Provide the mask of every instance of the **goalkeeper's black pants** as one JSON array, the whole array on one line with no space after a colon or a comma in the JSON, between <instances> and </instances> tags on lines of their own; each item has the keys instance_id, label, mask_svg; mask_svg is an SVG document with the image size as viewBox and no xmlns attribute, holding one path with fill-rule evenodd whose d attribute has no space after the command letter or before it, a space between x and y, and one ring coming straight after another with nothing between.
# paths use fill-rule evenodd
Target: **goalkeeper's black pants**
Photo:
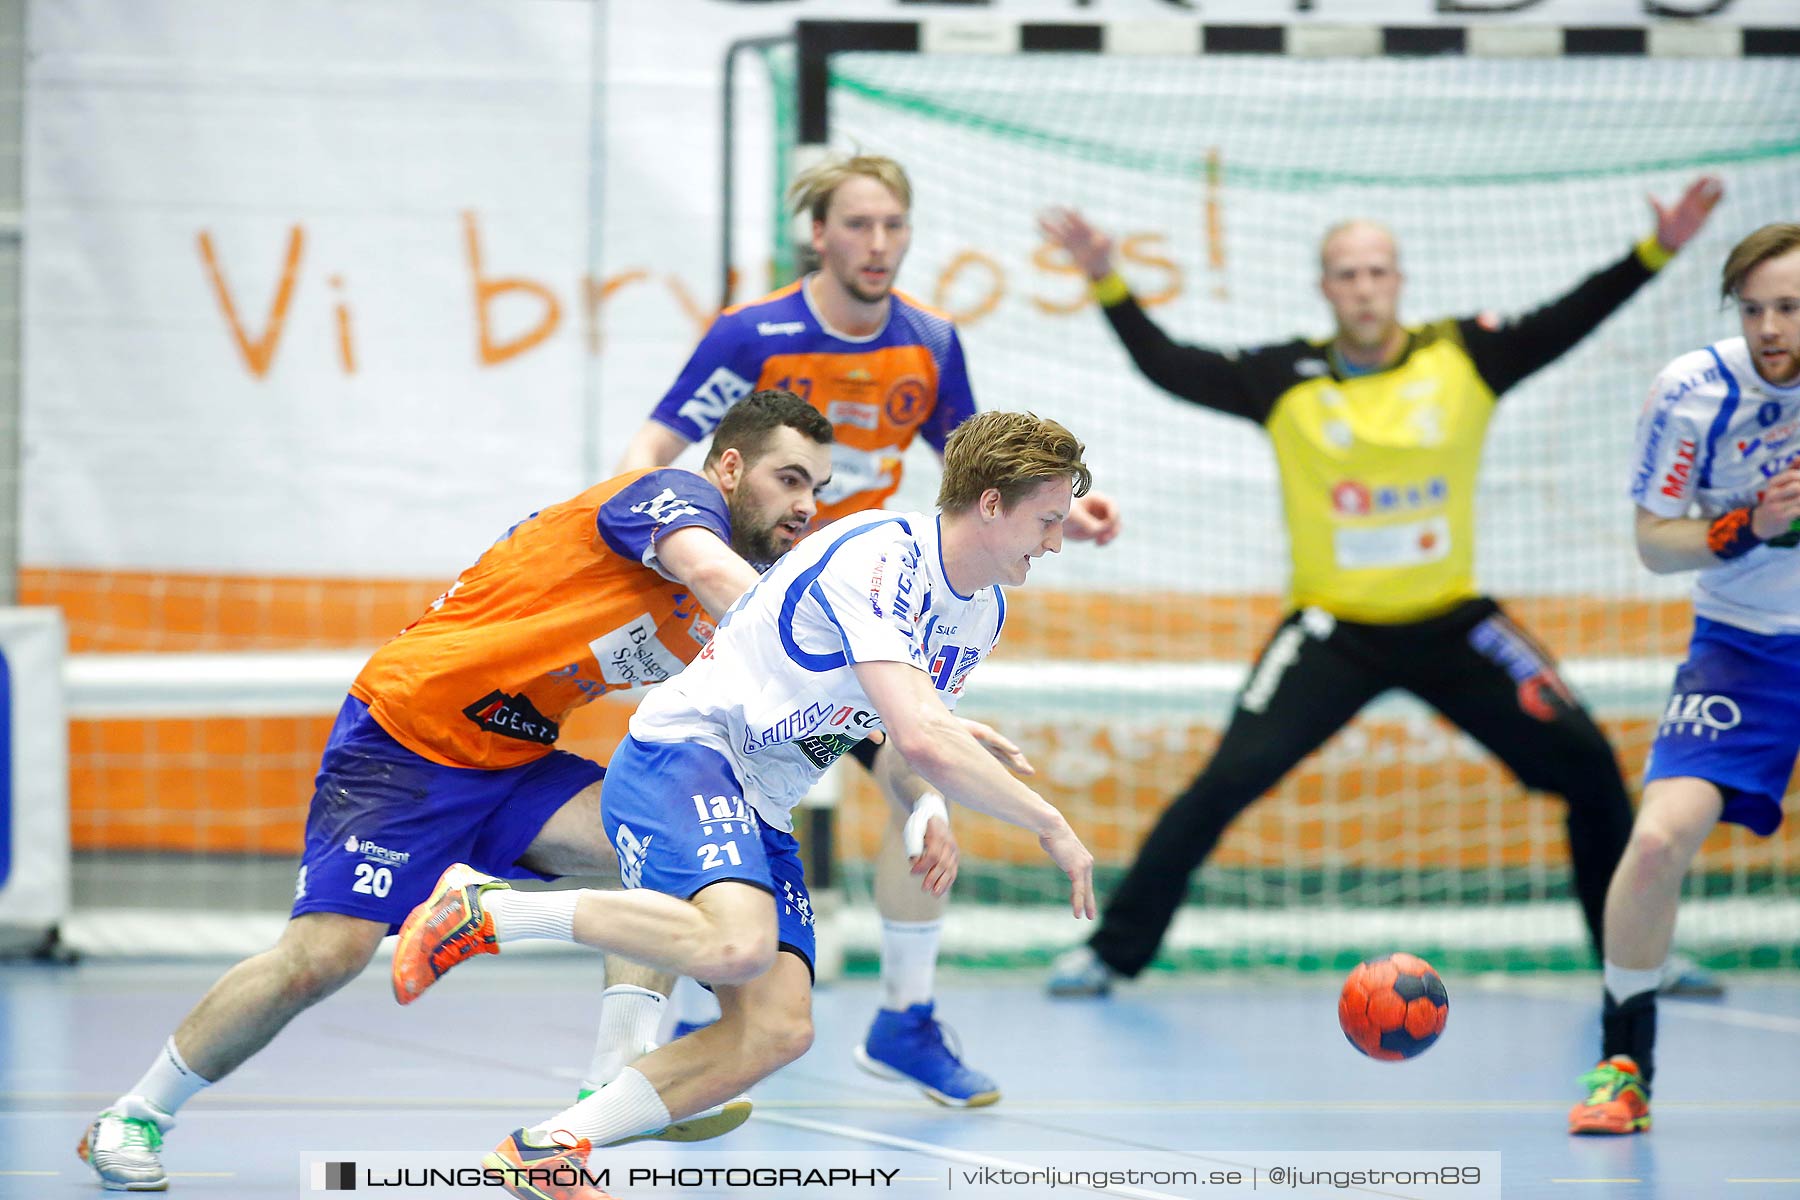
<instances>
[{"instance_id":1,"label":"goalkeeper's black pants","mask_svg":"<svg viewBox=\"0 0 1800 1200\"><path fill-rule=\"evenodd\" d=\"M1528 787L1564 798L1574 883L1597 957L1601 954L1605 891L1629 837L1634 816L1614 753L1603 732L1564 686L1547 651L1505 615L1493 601L1482 597L1427 620L1395 626L1343 622L1316 608L1289 613L1264 648L1241 693L1217 750L1203 771L1162 813L1106 909L1091 944L1100 959L1124 975L1135 976L1153 959L1195 872L1233 820L1382 692L1395 687L1414 693L1486 747Z\"/></svg>"}]
</instances>

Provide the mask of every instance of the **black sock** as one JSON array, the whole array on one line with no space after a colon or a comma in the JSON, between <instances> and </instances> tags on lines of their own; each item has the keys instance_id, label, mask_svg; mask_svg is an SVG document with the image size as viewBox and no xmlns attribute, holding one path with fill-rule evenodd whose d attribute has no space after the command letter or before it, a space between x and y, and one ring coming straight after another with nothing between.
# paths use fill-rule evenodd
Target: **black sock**
<instances>
[{"instance_id":1,"label":"black sock","mask_svg":"<svg viewBox=\"0 0 1800 1200\"><path fill-rule=\"evenodd\" d=\"M1603 1037L1603 1056L1609 1059L1616 1055L1627 1055L1635 1061L1647 1093L1653 1074L1653 1057L1656 1032L1656 992L1652 989L1635 995L1622 1003L1617 1002L1610 993L1606 993L1602 1017Z\"/></svg>"}]
</instances>

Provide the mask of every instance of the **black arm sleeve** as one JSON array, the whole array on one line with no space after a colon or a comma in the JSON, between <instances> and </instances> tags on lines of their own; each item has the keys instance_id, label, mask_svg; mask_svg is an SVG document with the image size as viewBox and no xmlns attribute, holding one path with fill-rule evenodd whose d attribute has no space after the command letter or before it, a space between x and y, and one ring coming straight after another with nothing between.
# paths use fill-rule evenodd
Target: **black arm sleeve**
<instances>
[{"instance_id":1,"label":"black arm sleeve","mask_svg":"<svg viewBox=\"0 0 1800 1200\"><path fill-rule=\"evenodd\" d=\"M1641 261L1634 247L1626 256L1584 279L1568 293L1493 330L1474 319L1458 320L1457 327L1476 369L1497 396L1570 350L1636 293L1655 273Z\"/></svg>"},{"instance_id":2,"label":"black arm sleeve","mask_svg":"<svg viewBox=\"0 0 1800 1200\"><path fill-rule=\"evenodd\" d=\"M1258 387L1244 358L1204 347L1177 343L1146 315L1134 297L1102 309L1136 366L1152 383L1180 399L1232 415L1263 423L1272 409L1274 397L1266 387Z\"/></svg>"}]
</instances>

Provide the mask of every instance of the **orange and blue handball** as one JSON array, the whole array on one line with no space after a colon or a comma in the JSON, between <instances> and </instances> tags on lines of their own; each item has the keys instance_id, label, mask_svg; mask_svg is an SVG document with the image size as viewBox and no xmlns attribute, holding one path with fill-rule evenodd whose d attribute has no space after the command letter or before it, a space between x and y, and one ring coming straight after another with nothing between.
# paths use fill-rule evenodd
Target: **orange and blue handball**
<instances>
[{"instance_id":1,"label":"orange and blue handball","mask_svg":"<svg viewBox=\"0 0 1800 1200\"><path fill-rule=\"evenodd\" d=\"M1339 996L1338 1013L1340 1026L1349 1042L1362 1053L1380 1061L1399 1061L1412 1058L1429 1048L1445 1030L1449 998L1441 978L1427 962L1411 954L1395 953L1365 960L1350 972Z\"/></svg>"}]
</instances>

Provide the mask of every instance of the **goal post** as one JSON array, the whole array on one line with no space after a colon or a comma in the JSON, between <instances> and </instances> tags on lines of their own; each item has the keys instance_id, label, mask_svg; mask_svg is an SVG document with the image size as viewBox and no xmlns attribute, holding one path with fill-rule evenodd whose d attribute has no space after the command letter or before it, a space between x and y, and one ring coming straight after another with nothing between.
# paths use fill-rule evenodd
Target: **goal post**
<instances>
[{"instance_id":1,"label":"goal post","mask_svg":"<svg viewBox=\"0 0 1800 1200\"><path fill-rule=\"evenodd\" d=\"M1653 578L1635 560L1626 490L1634 419L1653 376L1671 357L1734 331L1717 300L1716 272L1730 244L1760 223L1791 218L1800 189L1800 136L1785 101L1800 84L1800 38L1793 31L1669 22L1633 28L1228 26L1191 21L1037 22L947 17L915 21L798 21L793 46L762 49L771 80L794 91L773 119L791 174L827 151L885 153L905 164L914 188L913 242L899 286L959 322L979 403L1055 415L1087 442L1098 485L1121 500L1129 533L1108 549L1072 548L1015 595L1001 656L975 676L965 709L1013 732L1039 764L1043 792L1066 810L1114 880L1163 804L1205 763L1226 708L1171 678L1212 679L1220 701L1280 618L1287 566L1274 461L1259 428L1169 399L1138 376L1091 304L1081 275L1034 227L1044 207L1073 205L1113 236L1133 289L1172 336L1214 346L1251 345L1328 332L1330 315L1316 291L1318 238L1337 219L1369 215L1396 230L1407 280L1402 320L1526 311L1616 258L1652 227L1646 195L1669 201L1702 172L1723 177L1727 199L1700 237L1598 332L1502 399L1488 440L1478 498L1478 582L1553 648L1615 743L1634 791L1691 623L1687 577ZM1337 961L1400 921L1413 947L1487 947L1477 957L1506 967L1587 962L1587 950L1570 892L1561 803L1526 791L1478 747L1417 705L1377 704L1234 825L1196 882L1171 955L1179 961ZM1792 940L1772 931L1794 916L1792 832L1762 841L1728 828L1708 842L1683 911L1682 941L1717 963L1796 962ZM1025 927L1030 912L1053 918L1054 874L1036 870L1029 841L965 818L962 903L1021 960L1078 935L1064 923ZM864 895L882 809L865 783L849 780L836 836L844 884ZM898 506L929 506L938 472L915 447ZM981 696L981 676L1004 667L1035 674L1037 688ZM781 227L769 261L787 263L808 232L799 220Z\"/></svg>"}]
</instances>

